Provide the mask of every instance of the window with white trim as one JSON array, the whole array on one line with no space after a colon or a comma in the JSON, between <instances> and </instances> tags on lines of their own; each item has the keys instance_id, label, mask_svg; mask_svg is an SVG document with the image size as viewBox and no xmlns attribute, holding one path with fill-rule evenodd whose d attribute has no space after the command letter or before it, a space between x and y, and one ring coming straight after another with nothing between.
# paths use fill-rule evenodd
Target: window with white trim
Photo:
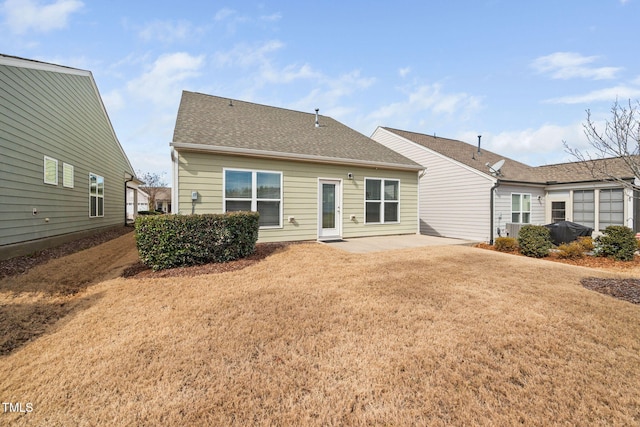
<instances>
[{"instance_id":1,"label":"window with white trim","mask_svg":"<svg viewBox=\"0 0 640 427\"><path fill-rule=\"evenodd\" d=\"M369 224L380 223L399 223L399 180L371 178L365 178L365 223Z\"/></svg>"},{"instance_id":2,"label":"window with white trim","mask_svg":"<svg viewBox=\"0 0 640 427\"><path fill-rule=\"evenodd\" d=\"M91 173L89 174L90 188L90 200L89 217L104 217L104 177Z\"/></svg>"},{"instance_id":3,"label":"window with white trim","mask_svg":"<svg viewBox=\"0 0 640 427\"><path fill-rule=\"evenodd\" d=\"M531 223L531 194L512 193L511 210L511 223L518 223L527 224Z\"/></svg>"},{"instance_id":4,"label":"window with white trim","mask_svg":"<svg viewBox=\"0 0 640 427\"><path fill-rule=\"evenodd\" d=\"M574 190L573 195L573 221L584 226L595 229L595 207L594 190Z\"/></svg>"},{"instance_id":5,"label":"window with white trim","mask_svg":"<svg viewBox=\"0 0 640 427\"><path fill-rule=\"evenodd\" d=\"M260 215L259 222L260 228L282 228L282 172L247 170L224 169L224 212L245 211L257 211Z\"/></svg>"},{"instance_id":6,"label":"window with white trim","mask_svg":"<svg viewBox=\"0 0 640 427\"><path fill-rule=\"evenodd\" d=\"M605 189L599 191L599 230L604 230L607 226L614 225L624 225L624 194L623 189Z\"/></svg>"},{"instance_id":7,"label":"window with white trim","mask_svg":"<svg viewBox=\"0 0 640 427\"><path fill-rule=\"evenodd\" d=\"M69 188L74 188L74 166L63 162L63 186Z\"/></svg>"},{"instance_id":8,"label":"window with white trim","mask_svg":"<svg viewBox=\"0 0 640 427\"><path fill-rule=\"evenodd\" d=\"M58 162L56 159L48 157L49 156L44 156L44 184L58 185Z\"/></svg>"}]
</instances>

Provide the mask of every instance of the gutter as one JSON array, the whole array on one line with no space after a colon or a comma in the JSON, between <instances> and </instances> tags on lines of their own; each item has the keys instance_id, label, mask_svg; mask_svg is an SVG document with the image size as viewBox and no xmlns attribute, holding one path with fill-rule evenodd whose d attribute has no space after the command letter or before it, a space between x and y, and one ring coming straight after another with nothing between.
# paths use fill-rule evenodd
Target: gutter
<instances>
[{"instance_id":1,"label":"gutter","mask_svg":"<svg viewBox=\"0 0 640 427\"><path fill-rule=\"evenodd\" d=\"M489 244L493 246L494 240L494 191L498 188L500 184L500 180L496 179L496 181L490 190L490 237Z\"/></svg>"},{"instance_id":2,"label":"gutter","mask_svg":"<svg viewBox=\"0 0 640 427\"><path fill-rule=\"evenodd\" d=\"M413 165L408 164L392 163L351 159L313 155L291 153L277 152L261 150L208 145L192 143L185 143L173 142L169 145L177 150L182 149L197 152L203 152L256 157L285 160L292 160L308 162L368 167L397 170L420 171L425 168L417 164Z\"/></svg>"}]
</instances>

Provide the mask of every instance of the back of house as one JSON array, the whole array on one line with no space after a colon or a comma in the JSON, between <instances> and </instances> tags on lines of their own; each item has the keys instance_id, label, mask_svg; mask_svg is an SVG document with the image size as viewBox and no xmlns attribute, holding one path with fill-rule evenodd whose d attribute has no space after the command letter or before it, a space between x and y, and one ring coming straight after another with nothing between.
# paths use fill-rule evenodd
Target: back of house
<instances>
[{"instance_id":1,"label":"back of house","mask_svg":"<svg viewBox=\"0 0 640 427\"><path fill-rule=\"evenodd\" d=\"M291 110L185 91L180 104L172 146L173 170L173 211L177 213L220 213L241 210L259 211L260 215L259 241L329 240L365 236L418 233L418 174L424 169L416 163L327 116Z\"/></svg>"},{"instance_id":2,"label":"back of house","mask_svg":"<svg viewBox=\"0 0 640 427\"><path fill-rule=\"evenodd\" d=\"M91 73L87 71L0 54L0 201L0 259L26 253L107 228L124 224L126 216L125 188L135 189L137 182L133 169L114 132Z\"/></svg>"}]
</instances>

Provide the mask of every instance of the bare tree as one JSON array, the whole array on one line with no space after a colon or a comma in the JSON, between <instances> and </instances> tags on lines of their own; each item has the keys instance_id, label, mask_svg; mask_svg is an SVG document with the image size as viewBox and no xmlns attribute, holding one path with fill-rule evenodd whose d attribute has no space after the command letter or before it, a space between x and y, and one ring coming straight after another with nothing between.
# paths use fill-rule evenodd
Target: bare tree
<instances>
[{"instance_id":1,"label":"bare tree","mask_svg":"<svg viewBox=\"0 0 640 427\"><path fill-rule=\"evenodd\" d=\"M165 180L165 173L157 174L159 173L144 172L138 171L137 175L139 179L146 183L141 188L144 192L148 194L149 198L149 210L155 210L156 203L156 199L159 192L166 188L168 184Z\"/></svg>"},{"instance_id":2,"label":"bare tree","mask_svg":"<svg viewBox=\"0 0 640 427\"><path fill-rule=\"evenodd\" d=\"M592 149L592 152L584 152L578 149L569 147L567 142L563 141L566 151L577 159L579 164L588 169L593 177L600 180L617 182L627 188L640 190L640 186L635 183L634 177L640 177L640 102L633 102L629 100L627 104L623 105L616 100L611 109L611 118L605 121L604 129L600 129L593 118L590 110L586 110L588 120L583 125L583 130Z\"/></svg>"}]
</instances>

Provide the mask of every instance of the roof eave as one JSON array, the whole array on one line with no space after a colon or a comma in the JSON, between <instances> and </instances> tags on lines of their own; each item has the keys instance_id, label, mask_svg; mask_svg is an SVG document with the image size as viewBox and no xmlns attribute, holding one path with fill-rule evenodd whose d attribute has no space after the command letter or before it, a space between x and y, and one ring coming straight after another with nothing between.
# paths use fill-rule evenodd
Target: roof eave
<instances>
[{"instance_id":1,"label":"roof eave","mask_svg":"<svg viewBox=\"0 0 640 427\"><path fill-rule=\"evenodd\" d=\"M294 153L275 152L271 151L209 145L193 143L170 142L170 146L177 150L183 150L195 152L217 153L253 157L284 160L289 160L319 163L369 167L385 169L415 171L420 171L425 168L417 164L413 165L352 159L300 154Z\"/></svg>"}]
</instances>

